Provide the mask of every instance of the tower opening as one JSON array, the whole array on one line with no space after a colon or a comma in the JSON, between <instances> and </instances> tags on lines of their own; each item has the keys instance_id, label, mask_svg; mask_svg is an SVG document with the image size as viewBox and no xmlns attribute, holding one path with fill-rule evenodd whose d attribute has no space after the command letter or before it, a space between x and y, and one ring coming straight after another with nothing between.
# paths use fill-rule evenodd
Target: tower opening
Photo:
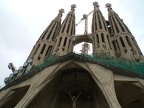
<instances>
[{"instance_id":1,"label":"tower opening","mask_svg":"<svg viewBox=\"0 0 144 108\"><path fill-rule=\"evenodd\" d=\"M102 42L105 42L104 38L104 34L102 32L101 34Z\"/></svg>"},{"instance_id":2,"label":"tower opening","mask_svg":"<svg viewBox=\"0 0 144 108\"><path fill-rule=\"evenodd\" d=\"M91 43L86 42L82 42L80 43L75 45L74 48L73 52L78 53L85 53L86 52L88 54L92 54L93 52L92 48L93 50L92 46L93 47Z\"/></svg>"},{"instance_id":3,"label":"tower opening","mask_svg":"<svg viewBox=\"0 0 144 108\"><path fill-rule=\"evenodd\" d=\"M67 37L65 37L63 46L65 46L67 41Z\"/></svg>"},{"instance_id":4,"label":"tower opening","mask_svg":"<svg viewBox=\"0 0 144 108\"><path fill-rule=\"evenodd\" d=\"M132 47L131 43L128 37L129 36L125 36L126 39L129 46Z\"/></svg>"},{"instance_id":5,"label":"tower opening","mask_svg":"<svg viewBox=\"0 0 144 108\"><path fill-rule=\"evenodd\" d=\"M120 39L120 40L123 47L125 47L124 41L123 40L121 36Z\"/></svg>"},{"instance_id":6,"label":"tower opening","mask_svg":"<svg viewBox=\"0 0 144 108\"><path fill-rule=\"evenodd\" d=\"M100 16L98 13L98 11L97 11L99 24L100 29L102 29L102 26Z\"/></svg>"},{"instance_id":7,"label":"tower opening","mask_svg":"<svg viewBox=\"0 0 144 108\"><path fill-rule=\"evenodd\" d=\"M50 45L47 50L45 56L51 55L50 54L50 53L52 49L52 45Z\"/></svg>"}]
</instances>

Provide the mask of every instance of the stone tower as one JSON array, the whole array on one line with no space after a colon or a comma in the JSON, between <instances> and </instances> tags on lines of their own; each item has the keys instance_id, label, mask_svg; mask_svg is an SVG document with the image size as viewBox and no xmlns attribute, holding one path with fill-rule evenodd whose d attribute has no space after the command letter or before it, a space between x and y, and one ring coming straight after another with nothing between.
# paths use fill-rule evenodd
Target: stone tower
<instances>
[{"instance_id":1,"label":"stone tower","mask_svg":"<svg viewBox=\"0 0 144 108\"><path fill-rule=\"evenodd\" d=\"M48 55L52 54L52 50L54 46L54 42L56 38L59 33L61 26L61 20L62 14L64 11L65 10L61 9L60 8L59 13L49 25L44 31L34 46L27 60L29 59L33 59L33 60L35 64L36 65L37 65L41 64Z\"/></svg>"},{"instance_id":2,"label":"stone tower","mask_svg":"<svg viewBox=\"0 0 144 108\"><path fill-rule=\"evenodd\" d=\"M108 13L110 25L110 33L113 38L113 44L116 54L116 56L121 57L122 57L133 60L138 61L139 61L143 60L143 56L141 51L134 37L128 28L124 23L122 19L120 18L116 12L112 10L111 6L112 5L108 3L109 4L106 4L107 9L108 7Z\"/></svg>"},{"instance_id":3,"label":"stone tower","mask_svg":"<svg viewBox=\"0 0 144 108\"><path fill-rule=\"evenodd\" d=\"M107 54L113 56L114 56L114 51L112 45L112 40L109 33L107 23L106 25L106 21L103 16L99 8L98 2L94 2L93 5L94 5L94 9L92 23L92 27L93 43L93 54L99 54L97 53L103 54L101 53Z\"/></svg>"},{"instance_id":4,"label":"stone tower","mask_svg":"<svg viewBox=\"0 0 144 108\"><path fill-rule=\"evenodd\" d=\"M32 50L28 58L24 64L17 70L13 70L13 73L6 77L4 81L6 85L0 90L0 108L144 108L144 61L142 53L139 48L132 34L128 28L119 17L111 8L111 4L107 4L109 21L106 21L104 18L97 2L92 3L94 6L92 22L92 33L88 33L80 35L75 34L75 13L74 13L76 5L71 5L71 9L61 25L61 17L64 10L62 9L60 10L58 15L50 24L40 37L36 44ZM73 52L73 47L80 42L88 42L92 43L93 47L93 55L83 54L77 54Z\"/></svg>"},{"instance_id":5,"label":"stone tower","mask_svg":"<svg viewBox=\"0 0 144 108\"><path fill-rule=\"evenodd\" d=\"M72 42L72 36L75 35L75 15L74 10L75 12L76 5L72 4L74 5L71 5L71 9L69 13L67 15L64 21L63 22L63 23L58 36L55 41L55 45L53 50L53 54L55 54L61 56L69 53L73 51Z\"/></svg>"}]
</instances>

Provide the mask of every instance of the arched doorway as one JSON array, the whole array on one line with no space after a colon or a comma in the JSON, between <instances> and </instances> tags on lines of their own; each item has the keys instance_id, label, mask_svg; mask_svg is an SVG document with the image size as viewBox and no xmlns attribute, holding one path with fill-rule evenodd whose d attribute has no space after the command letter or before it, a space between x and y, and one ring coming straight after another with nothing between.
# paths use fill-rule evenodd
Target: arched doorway
<instances>
[{"instance_id":1,"label":"arched doorway","mask_svg":"<svg viewBox=\"0 0 144 108\"><path fill-rule=\"evenodd\" d=\"M45 108L72 108L73 104L74 106L74 101L72 101L72 97L76 96L75 97L76 101L75 106L76 104L76 108L109 108L109 106L106 100L101 91L90 75L85 69L81 68L72 68L68 69L61 69L51 82L45 86L42 90L34 99L29 105L28 108L40 108L38 107Z\"/></svg>"}]
</instances>

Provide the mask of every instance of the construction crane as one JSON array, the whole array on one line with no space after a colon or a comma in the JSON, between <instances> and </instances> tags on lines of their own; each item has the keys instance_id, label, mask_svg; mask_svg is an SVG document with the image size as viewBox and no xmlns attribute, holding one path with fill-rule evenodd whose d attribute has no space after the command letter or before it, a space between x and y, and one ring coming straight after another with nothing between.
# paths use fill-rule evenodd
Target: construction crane
<instances>
[{"instance_id":1,"label":"construction crane","mask_svg":"<svg viewBox=\"0 0 144 108\"><path fill-rule=\"evenodd\" d=\"M84 19L85 21L85 29L84 34L87 35L88 33L88 16L91 15L91 12L92 14L93 10L88 14L87 15L85 14L84 13L83 18L75 25L78 26Z\"/></svg>"},{"instance_id":2,"label":"construction crane","mask_svg":"<svg viewBox=\"0 0 144 108\"><path fill-rule=\"evenodd\" d=\"M85 24L84 35L87 36L88 32L88 16L91 15L92 11L93 13L93 10L88 14L87 15L85 14L84 13L83 18L75 25L77 26L84 20L85 20ZM83 46L82 44L82 51L81 49L82 54L88 54L88 50L90 50L89 45L87 42L84 42Z\"/></svg>"}]
</instances>

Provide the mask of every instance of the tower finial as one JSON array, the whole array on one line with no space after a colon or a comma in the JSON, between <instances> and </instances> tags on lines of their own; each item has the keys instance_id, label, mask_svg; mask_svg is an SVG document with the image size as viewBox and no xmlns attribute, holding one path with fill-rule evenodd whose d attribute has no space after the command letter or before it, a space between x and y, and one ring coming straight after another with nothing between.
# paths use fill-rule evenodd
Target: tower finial
<instances>
[{"instance_id":1,"label":"tower finial","mask_svg":"<svg viewBox=\"0 0 144 108\"><path fill-rule=\"evenodd\" d=\"M64 14L64 9L62 8L60 9L59 10L59 14L61 17L63 12Z\"/></svg>"},{"instance_id":2,"label":"tower finial","mask_svg":"<svg viewBox=\"0 0 144 108\"><path fill-rule=\"evenodd\" d=\"M112 4L108 3L104 6L106 6L107 9L108 7L108 11L112 10L111 5Z\"/></svg>"},{"instance_id":3,"label":"tower finial","mask_svg":"<svg viewBox=\"0 0 144 108\"><path fill-rule=\"evenodd\" d=\"M60 9L59 10L59 14L60 14L64 13L64 9L62 8Z\"/></svg>"},{"instance_id":4,"label":"tower finial","mask_svg":"<svg viewBox=\"0 0 144 108\"><path fill-rule=\"evenodd\" d=\"M94 1L96 2L93 2L93 6L99 8L98 2Z\"/></svg>"},{"instance_id":5,"label":"tower finial","mask_svg":"<svg viewBox=\"0 0 144 108\"><path fill-rule=\"evenodd\" d=\"M71 5L71 10L74 11L75 11L76 5L74 4Z\"/></svg>"}]
</instances>

